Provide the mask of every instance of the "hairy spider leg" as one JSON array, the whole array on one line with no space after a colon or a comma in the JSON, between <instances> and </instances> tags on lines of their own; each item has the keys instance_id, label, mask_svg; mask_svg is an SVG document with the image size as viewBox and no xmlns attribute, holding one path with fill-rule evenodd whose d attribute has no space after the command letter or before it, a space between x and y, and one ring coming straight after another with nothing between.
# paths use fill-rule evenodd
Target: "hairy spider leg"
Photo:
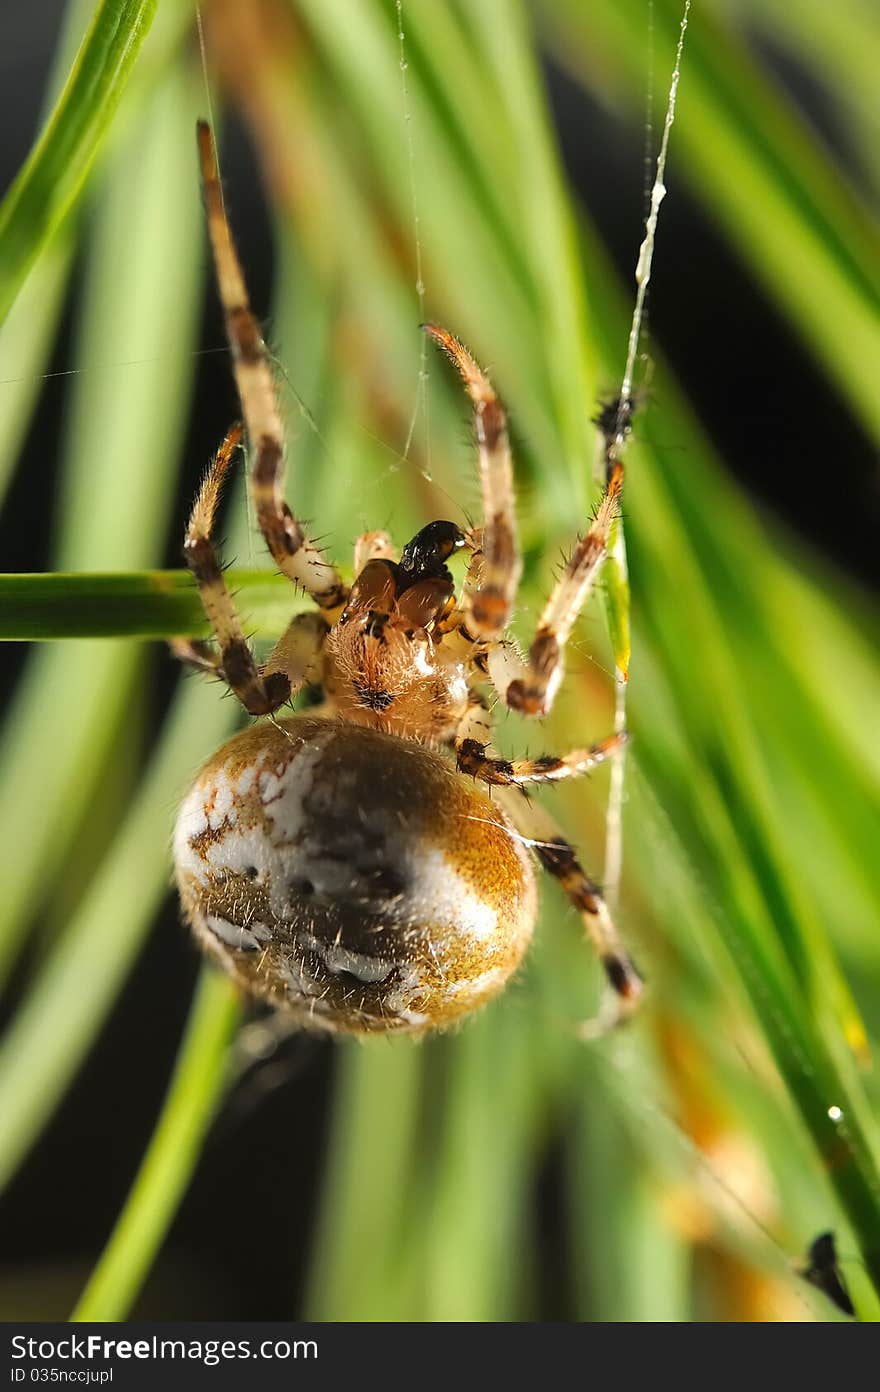
<instances>
[{"instance_id":1,"label":"hairy spider leg","mask_svg":"<svg viewBox=\"0 0 880 1392\"><path fill-rule=\"evenodd\" d=\"M353 573L356 579L370 560L378 559L396 561L400 558L389 532L382 530L373 530L362 533L355 541L353 556Z\"/></svg>"},{"instance_id":2,"label":"hairy spider leg","mask_svg":"<svg viewBox=\"0 0 880 1392\"><path fill-rule=\"evenodd\" d=\"M213 671L225 681L251 715L264 714L278 709L290 696L291 682L281 672L262 675L245 637L233 598L227 586L211 536L224 479L242 437L242 428L237 425L230 429L212 461L195 501L185 535L184 555L198 587L203 607L219 646L219 655L206 644L178 638L172 641L172 650L179 659L204 670Z\"/></svg>"},{"instance_id":3,"label":"hairy spider leg","mask_svg":"<svg viewBox=\"0 0 880 1392\"><path fill-rule=\"evenodd\" d=\"M522 569L517 538L514 504L513 474L505 411L490 381L461 342L445 329L430 323L422 327L446 353L457 368L473 404L478 447L483 517L482 537L479 550L474 554L463 585L462 602L468 634L478 641L489 641L499 638L509 623Z\"/></svg>"},{"instance_id":4,"label":"hairy spider leg","mask_svg":"<svg viewBox=\"0 0 880 1392\"><path fill-rule=\"evenodd\" d=\"M302 586L322 610L333 610L344 604L348 592L334 566L325 561L321 549L305 535L301 522L292 514L282 492L284 436L268 354L257 322L251 311L245 282L225 213L212 132L207 122L199 121L197 130L201 171L208 226L236 382L253 457L251 488L258 523L276 565L289 579Z\"/></svg>"},{"instance_id":5,"label":"hairy spider leg","mask_svg":"<svg viewBox=\"0 0 880 1392\"><path fill-rule=\"evenodd\" d=\"M545 870L557 880L578 914L618 1001L614 1023L618 1023L635 1009L643 989L643 981L619 934L600 888L585 872L572 845L564 836L557 822L543 807L529 800L525 792L504 799L503 805L520 833L527 838Z\"/></svg>"},{"instance_id":6,"label":"hairy spider leg","mask_svg":"<svg viewBox=\"0 0 880 1392\"><path fill-rule=\"evenodd\" d=\"M623 464L616 458L611 465L606 486L588 530L577 542L544 607L521 674L502 677L498 692L509 707L526 716L544 716L550 711L564 672L564 650L576 620L586 602L606 555L612 526L619 513L623 479Z\"/></svg>"},{"instance_id":7,"label":"hairy spider leg","mask_svg":"<svg viewBox=\"0 0 880 1392\"><path fill-rule=\"evenodd\" d=\"M498 642L509 621L522 569L516 537L512 467L505 412L491 383L461 342L446 330L432 323L423 327L456 365L475 407L484 521L481 544L470 565L463 589L466 636L483 643ZM612 525L619 513L624 471L619 448L629 431L630 408L616 412L614 431L606 430L606 486L588 531L580 537L541 614L525 663L513 660L510 645L502 663L489 661L490 675L501 699L511 708L528 717L548 714L564 672L564 651L574 624L588 597L607 552Z\"/></svg>"},{"instance_id":8,"label":"hairy spider leg","mask_svg":"<svg viewBox=\"0 0 880 1392\"><path fill-rule=\"evenodd\" d=\"M470 775L479 781L496 786L525 786L553 783L584 775L614 756L626 742L627 736L621 731L588 748L578 748L560 755L544 755L539 757L508 760L499 758L490 753L491 721L482 704L472 703L464 715L454 740L457 765L460 771Z\"/></svg>"},{"instance_id":9,"label":"hairy spider leg","mask_svg":"<svg viewBox=\"0 0 880 1392\"><path fill-rule=\"evenodd\" d=\"M283 674L290 686L291 694L295 694L306 684L321 686L324 674L324 644L331 627L322 612L311 611L296 615L281 636L264 664L263 671L264 678L268 681L276 674ZM315 714L310 708L309 715Z\"/></svg>"}]
</instances>

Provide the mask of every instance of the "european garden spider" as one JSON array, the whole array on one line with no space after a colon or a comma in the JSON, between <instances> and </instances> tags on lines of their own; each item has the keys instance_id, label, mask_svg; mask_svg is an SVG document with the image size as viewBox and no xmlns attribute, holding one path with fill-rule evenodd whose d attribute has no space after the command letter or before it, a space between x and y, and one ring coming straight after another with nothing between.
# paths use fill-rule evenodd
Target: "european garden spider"
<instances>
[{"instance_id":1,"label":"european garden spider","mask_svg":"<svg viewBox=\"0 0 880 1392\"><path fill-rule=\"evenodd\" d=\"M202 946L251 992L289 1009L300 1023L329 1031L422 1033L448 1024L496 994L522 960L537 915L533 851L575 905L624 1012L636 1001L642 984L598 889L551 817L526 799L528 787L585 774L620 748L623 734L560 756L506 760L491 752L492 724L486 692L526 717L548 712L562 677L564 647L601 565L618 508L623 472L608 443L608 483L588 531L578 541L542 613L526 659L505 638L521 572L515 525L512 468L504 410L488 378L457 339L432 323L423 327L457 367L475 409L484 526L465 532L446 520L428 524L397 554L386 532L366 532L354 544L354 584L349 588L291 512L282 495L283 434L272 373L225 216L211 129L199 123L198 142L210 238L252 462L250 484L257 520L277 567L315 601L315 610L295 617L262 667L249 648L210 537L222 481L243 434L232 427L210 467L190 517L184 549L218 645L175 639L176 656L223 679L250 714L271 716L227 742L204 766L183 801L175 831L176 874L185 914ZM292 719L272 715L304 686L321 689L321 704ZM445 562L463 547L471 556L459 597Z\"/></svg>"}]
</instances>

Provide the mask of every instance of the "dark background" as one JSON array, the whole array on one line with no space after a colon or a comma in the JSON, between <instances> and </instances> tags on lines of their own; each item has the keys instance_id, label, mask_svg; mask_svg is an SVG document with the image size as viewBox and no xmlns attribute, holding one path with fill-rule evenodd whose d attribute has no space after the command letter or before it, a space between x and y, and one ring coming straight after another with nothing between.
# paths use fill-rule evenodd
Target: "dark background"
<instances>
[{"instance_id":1,"label":"dark background","mask_svg":"<svg viewBox=\"0 0 880 1392\"><path fill-rule=\"evenodd\" d=\"M875 583L878 515L877 460L858 426L694 203L675 171L674 137L650 303L650 334L668 357L730 469L755 498L864 586ZM63 1316L109 1232L151 1131L178 1044L198 965L170 901L96 1049L48 1130L0 1204L0 1311L10 1283L17 1296L5 1316ZM308 1244L308 1201L321 1160L332 1081L334 1046L296 1038L268 1063L246 1074L213 1131L197 1175L136 1312L197 1318L286 1318L297 1308L298 1282ZM591 104L559 70L547 74L566 167L629 284L643 218L643 131L637 123L625 126ZM24 452L30 466L19 470L0 522L0 570L45 570L50 563L53 492L65 402L64 377L47 380ZM38 6L3 6L0 15L0 75L3 118L0 139L0 183L5 189L25 156L37 126L45 76L62 0L41 0ZM236 232L258 313L270 304L273 252L252 153L242 130L234 128L224 146L224 177L236 190ZM200 357L192 422L182 457L178 518L183 519L204 462L216 445L216 400L230 399L229 367L222 353ZM805 76L764 54L843 163L849 154L832 115ZM564 1237L554 1214L551 1159L541 1195L547 1260L546 1304L560 1317L552 1279ZM50 370L60 373L72 365L70 325L76 305L76 278ZM7 644L0 653L0 689L8 693L24 659L24 649ZM277 1230L268 1240L250 1205L279 1192L291 1201L271 1206ZM159 651L155 660L157 721L175 673ZM216 348L224 339L212 296L205 309L203 347ZM167 540L165 564L178 565L179 528ZM841 499L829 527L827 499Z\"/></svg>"}]
</instances>

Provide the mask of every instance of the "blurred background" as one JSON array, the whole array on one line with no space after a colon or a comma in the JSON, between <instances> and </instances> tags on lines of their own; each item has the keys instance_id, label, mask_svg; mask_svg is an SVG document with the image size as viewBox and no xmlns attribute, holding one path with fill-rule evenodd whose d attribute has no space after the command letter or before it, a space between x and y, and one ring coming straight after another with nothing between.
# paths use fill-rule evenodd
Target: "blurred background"
<instances>
[{"instance_id":1,"label":"blurred background","mask_svg":"<svg viewBox=\"0 0 880 1392\"><path fill-rule=\"evenodd\" d=\"M819 1232L833 1228L860 1316L877 1317L870 1265L880 1266L877 1086L869 1061L879 1019L876 612L878 259L878 18L867 2L698 0L687 35L638 383L642 401L628 462L625 519L633 621L621 924L651 985L645 1013L629 1031L585 1045L575 1027L597 1013L598 977L571 913L548 886L530 963L504 997L454 1035L423 1044L286 1039L211 979L197 987L200 968L170 892L169 830L176 800L199 762L236 726L236 712L213 685L178 674L154 628L2 649L6 720L0 736L4 903L0 906L0 1317L63 1318L76 1306L94 1318L783 1320L840 1317L794 1270ZM288 433L288 492L345 564L362 526L388 526L398 539L478 501L466 403L444 365L422 351L422 313L452 326L490 368L511 412L527 569L517 634L527 638L559 557L595 497L592 416L620 385L645 206L646 150L656 156L680 16L678 3L404 0L402 18L389 0L202 0L204 47L228 206L254 304L277 360ZM206 254L192 130L208 103L193 6L161 4L79 200L48 240L34 227L34 266L0 332L0 563L5 572L177 569L186 512L206 462L238 410ZM91 4L3 12L3 187L14 180L90 19ZM505 721L504 748L547 752L603 736L614 723L614 626L625 600L620 585L597 595L580 623L559 708L541 730ZM549 795L589 867L601 876L607 776ZM249 572L264 565L240 476L229 491L225 554ZM241 602L260 644L284 622L286 593L253 584ZM169 1144L151 1141L186 1028ZM170 1152L153 1190L127 1197L143 1156ZM54 621L86 632L89 600ZM416 218L425 298L417 296Z\"/></svg>"}]
</instances>

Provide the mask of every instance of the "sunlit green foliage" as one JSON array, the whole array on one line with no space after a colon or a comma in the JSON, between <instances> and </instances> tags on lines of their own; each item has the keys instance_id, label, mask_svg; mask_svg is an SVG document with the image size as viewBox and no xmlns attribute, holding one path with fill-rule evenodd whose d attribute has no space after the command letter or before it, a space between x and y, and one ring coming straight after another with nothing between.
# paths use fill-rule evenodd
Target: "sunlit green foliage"
<instances>
[{"instance_id":1,"label":"sunlit green foliage","mask_svg":"<svg viewBox=\"0 0 880 1392\"><path fill-rule=\"evenodd\" d=\"M332 1132L304 1315L322 1319L577 1319L834 1318L832 1309L792 1274L790 1262L823 1227L836 1229L860 1315L876 1317L880 1265L877 1088L862 1068L869 1047L854 996L875 1031L880 974L877 750L865 746L880 700L875 626L860 597L761 519L732 483L660 359L627 461L626 523L634 615L622 921L652 986L646 1011L628 1032L585 1045L575 1026L596 1012L597 974L554 890L547 891L531 963L508 995L451 1038L339 1048ZM274 214L280 272L271 328L289 382L290 486L299 506L345 547L366 522L400 536L476 494L460 389L433 359L408 461L399 457L420 392L411 177L414 169L427 306L487 363L514 416L528 578L517 629L527 634L559 553L593 500L594 402L620 379L633 290L616 284L586 211L573 203L562 176L542 89L541 48L559 57L580 83L629 116L645 99L645 8L639 0L405 4L408 107L403 102L396 7L387 0L276 0L274 40L241 47ZM100 1029L168 884L168 833L175 797L193 767L232 728L233 705L192 681L176 695L157 748L142 755L137 697L147 649L134 638L196 628L198 608L176 574L156 574L188 409L202 234L191 132L204 96L184 5L148 41L88 187L90 216L66 223L67 245L51 241L41 201L13 195L4 224L23 274L62 281L75 236L87 249L77 364L139 363L74 378L56 530L57 570L129 572L112 578L2 578L0 637L71 639L34 651L0 738L0 797L10 809L0 919L0 967L7 970L76 851L82 820L112 765L128 771L110 796L125 814L101 826L89 883L35 958L22 1002L0 1046L0 1180L21 1164ZM746 41L753 14L814 70L868 152L871 117L853 97L846 54L820 41L821 5L695 4L670 155L670 196L685 178L866 427L880 434L875 383L878 265L876 226ZM94 1319L124 1316L164 1235L208 1124L235 1008L224 984L203 985L169 1099L130 1201L78 1313ZM601 601L584 619L565 694L540 737L549 750L606 734L612 719L611 659ZM564 1309L539 1305L537 1177L551 1153L561 1154L570 1269L560 1276ZM554 794L566 825L598 865L606 781ZM240 601L262 635L295 603L270 575L244 574ZM20 438L34 392L27 380L2 385L0 463ZM658 102L674 51L678 0L654 0ZM92 84L52 118L91 131L107 121L107 94ZM60 288L22 346L31 377L46 363ZM879 43L857 0L836 7L854 35ZM24 327L14 307L0 338L0 362L10 362ZM250 562L240 515L229 548ZM501 741L538 740L508 720ZM63 719L64 740L46 741L46 728Z\"/></svg>"}]
</instances>

